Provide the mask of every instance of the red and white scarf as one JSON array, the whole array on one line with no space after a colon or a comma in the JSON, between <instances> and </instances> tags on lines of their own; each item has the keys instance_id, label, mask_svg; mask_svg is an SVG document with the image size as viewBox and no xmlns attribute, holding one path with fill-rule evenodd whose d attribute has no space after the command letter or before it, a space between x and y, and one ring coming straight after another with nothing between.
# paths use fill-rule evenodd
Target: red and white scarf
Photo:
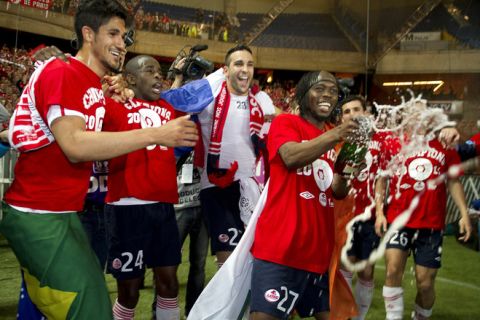
<instances>
[{"instance_id":1,"label":"red and white scarf","mask_svg":"<svg viewBox=\"0 0 480 320\"><path fill-rule=\"evenodd\" d=\"M28 83L25 87L16 106L10 121L9 128L9 137L10 145L15 149L21 152L26 152L38 149L48 145L54 141L54 137L45 121L43 120L36 107L35 94L35 85L39 76L47 64L51 61L55 59L55 56L43 63L36 63L37 68L30 78Z\"/></svg>"},{"instance_id":2,"label":"red and white scarf","mask_svg":"<svg viewBox=\"0 0 480 320\"><path fill-rule=\"evenodd\" d=\"M225 82L223 82L221 89L215 100L211 134L207 157L207 174L210 182L222 188L229 186L233 181L236 172L238 168L238 162L234 161L228 169L219 168L219 162L221 151L223 132L230 104L231 96L228 90ZM248 98L250 113L250 136L253 144L256 157L259 158L265 148L265 144L259 135L264 122L264 117L262 109L256 100L253 92L249 91ZM195 152L196 154L195 165L199 167L204 167L204 157L203 142L199 141L196 146Z\"/></svg>"}]
</instances>

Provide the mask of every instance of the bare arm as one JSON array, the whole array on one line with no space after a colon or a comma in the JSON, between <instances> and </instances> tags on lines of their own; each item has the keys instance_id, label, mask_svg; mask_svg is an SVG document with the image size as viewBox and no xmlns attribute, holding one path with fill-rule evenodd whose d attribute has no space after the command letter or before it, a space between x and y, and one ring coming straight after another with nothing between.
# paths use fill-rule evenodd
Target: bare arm
<instances>
[{"instance_id":1,"label":"bare arm","mask_svg":"<svg viewBox=\"0 0 480 320\"><path fill-rule=\"evenodd\" d=\"M111 98L119 103L125 103L129 99L134 97L134 93L133 90L129 89L127 84L121 73L116 75L105 75L103 78L102 90L106 96Z\"/></svg>"},{"instance_id":2,"label":"bare arm","mask_svg":"<svg viewBox=\"0 0 480 320\"><path fill-rule=\"evenodd\" d=\"M356 123L351 120L328 131L309 141L299 143L297 142L288 142L282 145L279 149L279 154L288 169L294 169L303 167L306 165L310 164L332 148L343 139L352 133L358 126Z\"/></svg>"},{"instance_id":3,"label":"bare arm","mask_svg":"<svg viewBox=\"0 0 480 320\"><path fill-rule=\"evenodd\" d=\"M181 117L168 122L160 127L156 127L118 132L87 132L85 129L85 122L83 118L76 116L65 116L52 121L51 130L57 142L64 153L70 161L74 163L83 161L100 160L110 159L151 145L161 145L169 147L183 146L194 147L198 138L197 130L194 122L190 121L188 116Z\"/></svg>"},{"instance_id":4,"label":"bare arm","mask_svg":"<svg viewBox=\"0 0 480 320\"><path fill-rule=\"evenodd\" d=\"M387 178L379 176L381 177L377 177L375 184L375 195L376 213L375 230L378 236L382 236L386 232L387 228L387 221L384 212L384 208L386 189Z\"/></svg>"},{"instance_id":5,"label":"bare arm","mask_svg":"<svg viewBox=\"0 0 480 320\"><path fill-rule=\"evenodd\" d=\"M32 58L34 60L41 61L45 61L54 56L61 59L62 60L67 63L69 63L67 56L71 56L68 54L64 53L55 46L48 46L38 50L33 53Z\"/></svg>"},{"instance_id":6,"label":"bare arm","mask_svg":"<svg viewBox=\"0 0 480 320\"><path fill-rule=\"evenodd\" d=\"M182 85L183 79L183 75L176 75L174 80L170 88L170 89L174 89L178 88Z\"/></svg>"},{"instance_id":7,"label":"bare arm","mask_svg":"<svg viewBox=\"0 0 480 320\"><path fill-rule=\"evenodd\" d=\"M460 136L460 135L457 129L453 127L446 127L441 130L439 134L439 139L442 144L445 148L452 146L458 143Z\"/></svg>"},{"instance_id":8,"label":"bare arm","mask_svg":"<svg viewBox=\"0 0 480 320\"><path fill-rule=\"evenodd\" d=\"M461 237L458 239L466 242L470 238L472 229L466 203L464 191L463 186L458 178L448 178L447 185L452 198L460 212L461 216L459 223Z\"/></svg>"}]
</instances>

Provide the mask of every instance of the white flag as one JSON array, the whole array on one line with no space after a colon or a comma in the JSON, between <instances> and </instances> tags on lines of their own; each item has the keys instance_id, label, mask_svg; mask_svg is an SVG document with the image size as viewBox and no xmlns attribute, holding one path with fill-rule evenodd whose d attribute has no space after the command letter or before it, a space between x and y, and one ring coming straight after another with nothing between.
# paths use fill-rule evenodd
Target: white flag
<instances>
[{"instance_id":1,"label":"white flag","mask_svg":"<svg viewBox=\"0 0 480 320\"><path fill-rule=\"evenodd\" d=\"M235 320L242 319L244 314L249 308L250 300L249 302L253 257L250 252L251 247L253 243L257 220L263 209L265 204L268 191L268 181L265 187L252 215L249 223L239 243L230 256L204 289L189 314L188 320Z\"/></svg>"}]
</instances>

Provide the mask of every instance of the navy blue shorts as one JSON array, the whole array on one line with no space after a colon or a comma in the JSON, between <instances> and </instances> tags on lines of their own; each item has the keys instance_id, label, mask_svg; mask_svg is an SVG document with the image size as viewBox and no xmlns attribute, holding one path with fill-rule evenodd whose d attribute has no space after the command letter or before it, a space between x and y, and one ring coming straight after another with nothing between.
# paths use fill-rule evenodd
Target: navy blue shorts
<instances>
[{"instance_id":1,"label":"navy blue shorts","mask_svg":"<svg viewBox=\"0 0 480 320\"><path fill-rule=\"evenodd\" d=\"M251 301L250 312L262 312L281 319L287 319L293 310L296 310L300 317L310 317L320 312L324 312L329 311L329 291L328 272L322 275L281 265L263 260L255 259L254 258L251 283Z\"/></svg>"},{"instance_id":2,"label":"navy blue shorts","mask_svg":"<svg viewBox=\"0 0 480 320\"><path fill-rule=\"evenodd\" d=\"M442 246L443 240L443 230L422 229L403 228L392 235L386 246L387 249L395 248L405 251L413 252L415 264L429 268L436 269L441 267Z\"/></svg>"},{"instance_id":3,"label":"navy blue shorts","mask_svg":"<svg viewBox=\"0 0 480 320\"><path fill-rule=\"evenodd\" d=\"M160 203L121 206L117 205L105 205L105 211L108 251L107 271L113 275L117 280L127 280L142 277L147 267L177 266L181 261L181 247L174 209L172 204Z\"/></svg>"},{"instance_id":4,"label":"navy blue shorts","mask_svg":"<svg viewBox=\"0 0 480 320\"><path fill-rule=\"evenodd\" d=\"M361 260L367 259L370 255L372 251L378 247L380 241L380 237L375 233L374 220L370 220L366 221L360 221L356 222L353 226L353 230L352 247L347 253L348 256L353 256Z\"/></svg>"},{"instance_id":5,"label":"navy blue shorts","mask_svg":"<svg viewBox=\"0 0 480 320\"><path fill-rule=\"evenodd\" d=\"M202 213L206 220L211 240L211 250L213 255L219 251L226 251L230 252L234 250L244 232L244 225L240 217L239 201L240 197L240 186L237 180L233 184L225 188L213 187L201 190L200 197L202 209Z\"/></svg>"}]
</instances>

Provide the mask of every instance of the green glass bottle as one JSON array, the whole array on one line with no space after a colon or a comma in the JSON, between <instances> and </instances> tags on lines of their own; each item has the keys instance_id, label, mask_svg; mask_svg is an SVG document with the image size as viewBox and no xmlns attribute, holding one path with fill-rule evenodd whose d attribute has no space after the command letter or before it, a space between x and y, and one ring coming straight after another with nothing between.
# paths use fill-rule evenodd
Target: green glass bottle
<instances>
[{"instance_id":1,"label":"green glass bottle","mask_svg":"<svg viewBox=\"0 0 480 320\"><path fill-rule=\"evenodd\" d=\"M354 135L345 141L335 163L335 171L340 174L347 176L354 174L362 168L361 164L364 162L366 154L368 150L368 144L371 138L372 132L372 123L371 118L364 116L359 116L354 119L359 125L359 126Z\"/></svg>"},{"instance_id":2,"label":"green glass bottle","mask_svg":"<svg viewBox=\"0 0 480 320\"><path fill-rule=\"evenodd\" d=\"M368 150L367 146L361 146L354 143L345 142L339 154L335 163L335 171L340 174L345 175L350 175L356 172L360 165L364 160Z\"/></svg>"}]
</instances>

